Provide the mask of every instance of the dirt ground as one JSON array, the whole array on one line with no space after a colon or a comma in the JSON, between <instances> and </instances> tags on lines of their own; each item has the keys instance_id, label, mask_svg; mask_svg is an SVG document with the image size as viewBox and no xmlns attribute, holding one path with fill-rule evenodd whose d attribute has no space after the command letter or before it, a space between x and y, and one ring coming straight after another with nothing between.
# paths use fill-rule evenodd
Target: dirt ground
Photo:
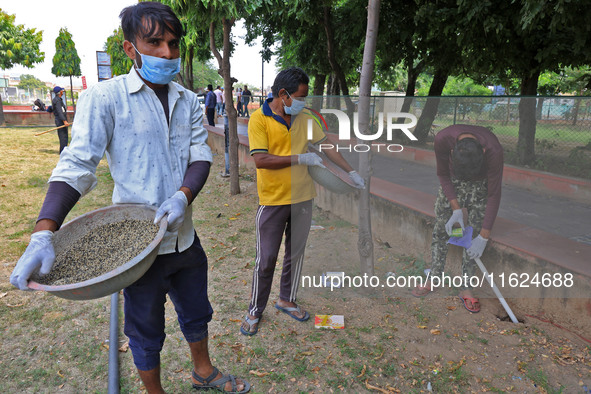
<instances>
[{"instance_id":1,"label":"dirt ground","mask_svg":"<svg viewBox=\"0 0 591 394\"><path fill-rule=\"evenodd\" d=\"M272 307L277 298L281 261L276 270L272 293L257 335L248 338L239 333L239 327L248 305L254 260L254 218L257 206L255 176L252 171L241 170L241 195L229 196L229 179L219 177L224 157L216 156L210 179L194 204L194 223L209 259L209 284L210 300L215 311L209 330L210 355L220 370L249 379L255 393L277 392L281 393L374 392L390 393L453 392L585 393L591 390L591 344L575 334L515 311L522 323L516 324L501 319L506 317L496 298L481 298L482 311L471 315L454 294L435 293L423 299L413 298L406 289L372 288L299 288L299 302L313 316L323 314L344 315L345 328L341 330L315 329L313 319L301 324ZM63 300L45 293L20 292L9 284L8 277L24 248L41 202L45 189L44 180L56 160L56 141L49 140L28 145L22 136L27 155L10 145L2 159L3 234L0 240L3 254L0 258L0 336L3 350L0 359L0 391L8 393L50 393L107 392L109 297L84 302ZM315 208L313 229L310 234L302 275L317 276L326 271L344 271L348 276L360 275L356 248L357 232L352 225ZM186 344L179 329L172 302L166 303L167 337L162 353L162 375L165 388L169 393L189 393L191 364ZM427 265L422 258L405 252L405 244L387 245L377 240L374 244L375 275L383 281L389 271L399 276L420 274ZM104 162L99 169L99 187L80 202L71 218L98 207L110 205L109 174ZM135 371L125 337L120 333L121 392L138 393L145 391ZM0 128L0 140L7 143L15 137ZM47 163L42 167L30 165L31 158Z\"/></svg>"}]
</instances>

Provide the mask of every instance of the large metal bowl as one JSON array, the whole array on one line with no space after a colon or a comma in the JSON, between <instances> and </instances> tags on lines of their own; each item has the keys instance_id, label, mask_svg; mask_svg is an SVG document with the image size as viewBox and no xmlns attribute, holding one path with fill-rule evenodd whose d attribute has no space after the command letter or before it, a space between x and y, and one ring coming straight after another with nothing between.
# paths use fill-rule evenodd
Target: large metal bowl
<instances>
[{"instance_id":1,"label":"large metal bowl","mask_svg":"<svg viewBox=\"0 0 591 394\"><path fill-rule=\"evenodd\" d=\"M134 258L113 270L97 277L76 283L64 285L46 285L38 283L32 280L28 282L28 287L34 290L42 290L59 297L74 300L85 300L103 297L119 291L135 282L150 268L158 253L159 247L167 228L167 222L166 217L161 220L159 231L153 241L140 253ZM152 206L135 204L120 204L99 209L80 216L68 222L55 233L54 240L54 248L57 254L71 245L94 229L103 225L128 219L141 220L154 220L157 208Z\"/></svg>"},{"instance_id":2,"label":"large metal bowl","mask_svg":"<svg viewBox=\"0 0 591 394\"><path fill-rule=\"evenodd\" d=\"M344 194L352 192L356 189L347 172L342 169L328 158L325 154L314 148L313 146L309 145L309 151L315 153L321 157L326 168L324 168L317 166L308 166L308 172L314 181L332 192L339 194Z\"/></svg>"}]
</instances>

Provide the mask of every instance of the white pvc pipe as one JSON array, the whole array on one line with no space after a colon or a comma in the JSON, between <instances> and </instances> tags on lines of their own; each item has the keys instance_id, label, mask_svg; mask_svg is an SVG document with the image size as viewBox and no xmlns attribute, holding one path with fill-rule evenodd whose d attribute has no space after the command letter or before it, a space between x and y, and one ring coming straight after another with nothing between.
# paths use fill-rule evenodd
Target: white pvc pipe
<instances>
[{"instance_id":1,"label":"white pvc pipe","mask_svg":"<svg viewBox=\"0 0 591 394\"><path fill-rule=\"evenodd\" d=\"M479 257L476 257L474 260L487 279L493 290L495 294L506 311L511 319L513 323L517 324L519 323L512 311L500 292L494 283L494 280L491 280L489 274L484 265Z\"/></svg>"}]
</instances>

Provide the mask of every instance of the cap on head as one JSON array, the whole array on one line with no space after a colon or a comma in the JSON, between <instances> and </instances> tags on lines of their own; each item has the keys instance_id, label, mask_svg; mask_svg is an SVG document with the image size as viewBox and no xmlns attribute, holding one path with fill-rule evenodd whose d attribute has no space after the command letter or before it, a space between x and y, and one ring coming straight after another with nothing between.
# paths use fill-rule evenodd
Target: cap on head
<instances>
[{"instance_id":1,"label":"cap on head","mask_svg":"<svg viewBox=\"0 0 591 394\"><path fill-rule=\"evenodd\" d=\"M61 88L63 87L56 86L53 88L53 92L56 94L65 89Z\"/></svg>"}]
</instances>

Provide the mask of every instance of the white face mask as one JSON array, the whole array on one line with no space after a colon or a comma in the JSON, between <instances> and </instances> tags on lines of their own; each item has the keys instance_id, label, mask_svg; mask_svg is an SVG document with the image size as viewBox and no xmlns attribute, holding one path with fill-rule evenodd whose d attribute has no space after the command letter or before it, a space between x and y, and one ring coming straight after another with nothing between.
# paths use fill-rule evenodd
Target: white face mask
<instances>
[{"instance_id":1,"label":"white face mask","mask_svg":"<svg viewBox=\"0 0 591 394\"><path fill-rule=\"evenodd\" d=\"M292 97L292 105L290 106L286 106L284 100L282 99L284 106L284 110L286 114L291 115L296 115L302 111L304 109L305 105L305 101L299 98L293 98L286 90L286 92L291 99Z\"/></svg>"}]
</instances>

